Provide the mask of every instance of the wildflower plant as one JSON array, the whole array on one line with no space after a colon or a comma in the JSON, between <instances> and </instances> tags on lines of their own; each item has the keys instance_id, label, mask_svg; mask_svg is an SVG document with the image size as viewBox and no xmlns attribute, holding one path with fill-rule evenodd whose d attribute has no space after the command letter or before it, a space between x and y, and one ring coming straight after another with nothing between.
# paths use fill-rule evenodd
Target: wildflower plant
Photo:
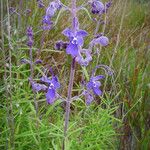
<instances>
[{"instance_id":1,"label":"wildflower plant","mask_svg":"<svg viewBox=\"0 0 150 150\"><path fill-rule=\"evenodd\" d=\"M105 70L108 75L112 75L112 70L108 66L104 65L97 65L93 70L90 78L87 82L84 73L83 74L84 81L82 81L82 91L78 96L72 97L73 86L75 75L76 63L78 63L81 67L85 67L89 66L93 58L94 53L94 49L97 45L106 46L109 44L109 39L102 33L94 33L95 37L88 43L88 48L84 48L84 39L88 36L88 32L80 28L80 25L77 14L81 9L87 10L88 5L90 6L90 10L93 15L98 15L94 17L100 17L107 12L112 2L103 3L102 1L98 0L90 0L85 4L78 6L76 4L76 0L72 0L72 4L71 7L65 5L59 0L55 0L50 2L46 10L42 20L42 30L51 30L56 24L54 20L56 13L62 9L65 10L62 12L69 11L71 15L72 20L71 27L67 27L61 32L68 40L66 43L61 40L56 43L55 48L57 50L65 49L66 53L72 58L69 81L67 97L63 99L64 95L59 94L59 89L61 88L61 84L57 76L53 72L52 68L50 68L51 77L47 77L47 75L43 75L40 80L40 83L35 82L33 78L33 66L34 64L32 58L32 52L33 38L31 26L27 29L28 43L27 43L30 48L30 61L29 61L31 68L31 77L29 78L32 88L34 92L44 91L46 99L48 104L52 104L58 99L66 104L65 112L64 131L64 136L62 149L65 150L65 143L67 139L68 126L69 124L70 108L72 101L77 99L81 97L85 97L85 101L86 105L90 105L94 100L96 96L101 96L103 92L101 88L101 80L105 80L105 75L96 75L96 70L100 68ZM44 7L43 1L37 0L39 7Z\"/></svg>"}]
</instances>

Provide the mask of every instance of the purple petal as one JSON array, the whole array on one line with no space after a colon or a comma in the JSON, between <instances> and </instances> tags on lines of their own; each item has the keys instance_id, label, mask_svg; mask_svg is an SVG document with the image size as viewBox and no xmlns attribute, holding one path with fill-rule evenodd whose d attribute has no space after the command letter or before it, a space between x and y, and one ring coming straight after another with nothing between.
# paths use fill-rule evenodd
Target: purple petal
<instances>
[{"instance_id":1,"label":"purple petal","mask_svg":"<svg viewBox=\"0 0 150 150\"><path fill-rule=\"evenodd\" d=\"M89 90L93 88L93 83L91 81L86 84L88 85L86 85Z\"/></svg>"},{"instance_id":2,"label":"purple petal","mask_svg":"<svg viewBox=\"0 0 150 150\"><path fill-rule=\"evenodd\" d=\"M76 35L76 36L83 37L87 36L89 34L84 30L79 30Z\"/></svg>"},{"instance_id":3,"label":"purple petal","mask_svg":"<svg viewBox=\"0 0 150 150\"><path fill-rule=\"evenodd\" d=\"M52 25L43 25L42 28L44 30L51 30L52 29Z\"/></svg>"},{"instance_id":4,"label":"purple petal","mask_svg":"<svg viewBox=\"0 0 150 150\"><path fill-rule=\"evenodd\" d=\"M49 104L53 104L55 100L55 90L54 89L50 89L49 87L47 94L46 92L46 97L47 101Z\"/></svg>"},{"instance_id":5,"label":"purple petal","mask_svg":"<svg viewBox=\"0 0 150 150\"><path fill-rule=\"evenodd\" d=\"M85 97L86 101L86 105L90 105L94 99L92 95L90 93L86 92Z\"/></svg>"},{"instance_id":6,"label":"purple petal","mask_svg":"<svg viewBox=\"0 0 150 150\"><path fill-rule=\"evenodd\" d=\"M52 23L52 21L51 21L49 16L45 15L43 18L42 22L48 25L51 25Z\"/></svg>"},{"instance_id":7,"label":"purple petal","mask_svg":"<svg viewBox=\"0 0 150 150\"><path fill-rule=\"evenodd\" d=\"M50 17L53 17L57 9L55 8L53 3L55 2L52 2L49 6L46 11L46 15Z\"/></svg>"},{"instance_id":8,"label":"purple petal","mask_svg":"<svg viewBox=\"0 0 150 150\"><path fill-rule=\"evenodd\" d=\"M74 28L79 29L79 24L78 19L79 18L75 17L73 19L73 24Z\"/></svg>"},{"instance_id":9,"label":"purple petal","mask_svg":"<svg viewBox=\"0 0 150 150\"><path fill-rule=\"evenodd\" d=\"M40 84L36 83L33 81L32 81L29 79L32 86L33 91L39 92L40 91L46 91L47 88L48 87L43 84Z\"/></svg>"},{"instance_id":10,"label":"purple petal","mask_svg":"<svg viewBox=\"0 0 150 150\"><path fill-rule=\"evenodd\" d=\"M55 75L52 79L52 84L53 82L54 86L55 89L60 88L60 84L58 80L58 77L56 76Z\"/></svg>"},{"instance_id":11,"label":"purple petal","mask_svg":"<svg viewBox=\"0 0 150 150\"><path fill-rule=\"evenodd\" d=\"M92 5L92 13L95 14L102 13L105 7L103 3L99 1L95 0L93 0Z\"/></svg>"},{"instance_id":12,"label":"purple petal","mask_svg":"<svg viewBox=\"0 0 150 150\"><path fill-rule=\"evenodd\" d=\"M100 95L98 96L102 95L102 91L97 87L95 87L94 89L93 87L93 91L96 95Z\"/></svg>"},{"instance_id":13,"label":"purple petal","mask_svg":"<svg viewBox=\"0 0 150 150\"><path fill-rule=\"evenodd\" d=\"M76 57L76 60L80 65L87 66L92 59L91 55L89 51L90 50L82 49L84 50L80 51L81 54ZM83 58L82 54L85 54L86 58Z\"/></svg>"},{"instance_id":14,"label":"purple petal","mask_svg":"<svg viewBox=\"0 0 150 150\"><path fill-rule=\"evenodd\" d=\"M47 79L47 76L44 76L40 79L42 82L51 83L51 81L48 77Z\"/></svg>"},{"instance_id":15,"label":"purple petal","mask_svg":"<svg viewBox=\"0 0 150 150\"><path fill-rule=\"evenodd\" d=\"M97 75L99 76L92 77L92 80L96 81L102 79L106 78L105 77L104 75Z\"/></svg>"},{"instance_id":16,"label":"purple petal","mask_svg":"<svg viewBox=\"0 0 150 150\"><path fill-rule=\"evenodd\" d=\"M41 59L37 59L35 62L35 64L41 64L42 62L42 60Z\"/></svg>"},{"instance_id":17,"label":"purple petal","mask_svg":"<svg viewBox=\"0 0 150 150\"><path fill-rule=\"evenodd\" d=\"M78 54L78 46L75 44L70 43L67 47L66 52L68 53L66 54L71 54L73 56L71 57L76 57Z\"/></svg>"},{"instance_id":18,"label":"purple petal","mask_svg":"<svg viewBox=\"0 0 150 150\"><path fill-rule=\"evenodd\" d=\"M62 33L63 34L68 37L69 37L69 38L74 36L72 30L70 28L66 28Z\"/></svg>"},{"instance_id":19,"label":"purple petal","mask_svg":"<svg viewBox=\"0 0 150 150\"><path fill-rule=\"evenodd\" d=\"M101 82L97 81L94 82L94 87L98 87L97 88L101 86Z\"/></svg>"},{"instance_id":20,"label":"purple petal","mask_svg":"<svg viewBox=\"0 0 150 150\"><path fill-rule=\"evenodd\" d=\"M84 41L82 37L77 37L77 45L82 46L83 46Z\"/></svg>"},{"instance_id":21,"label":"purple petal","mask_svg":"<svg viewBox=\"0 0 150 150\"><path fill-rule=\"evenodd\" d=\"M98 38L96 39L95 39L94 43L97 44L99 44L103 46L107 46L109 44L109 40L106 36L102 36Z\"/></svg>"}]
</instances>

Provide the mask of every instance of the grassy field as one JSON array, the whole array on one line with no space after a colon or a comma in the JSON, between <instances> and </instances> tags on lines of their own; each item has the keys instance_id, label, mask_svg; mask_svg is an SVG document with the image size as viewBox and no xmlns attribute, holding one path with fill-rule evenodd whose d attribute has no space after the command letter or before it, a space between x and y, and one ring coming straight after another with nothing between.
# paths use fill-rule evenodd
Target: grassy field
<instances>
[{"instance_id":1,"label":"grassy field","mask_svg":"<svg viewBox=\"0 0 150 150\"><path fill-rule=\"evenodd\" d=\"M104 32L110 40L110 44L105 48L99 47L99 53L93 57L93 60L87 68L87 72L90 74L92 69L98 64L104 64L110 66L114 71L114 75L110 77L108 75L102 85L104 93L102 97L97 97L95 101L88 107L84 102L84 98L73 102L71 105L71 114L68 138L66 150L150 150L150 56L150 2L142 0L114 0L112 6L109 11L104 17L106 24L99 27L99 32ZM26 30L27 26L32 26L34 33L34 60L39 59L43 60L42 65L37 65L34 72L34 78L37 79L42 76L45 68L53 67L54 71L59 77L60 82L62 86L59 92L66 97L67 91L69 77L70 63L71 57L66 55L65 51L54 51L55 42L61 39L66 40L61 33L67 26L70 26L70 20L69 13L60 14L55 29L48 31L43 31L40 27L42 18L46 10L38 8L35 0L31 1L19 0L1 0L0 9L1 13L1 38L0 42L1 47L0 60L0 100L0 150L6 149L11 150L61 150L63 136L65 104L57 100L52 106L46 103L45 95L39 92L36 96L38 104L38 114L36 114L34 103L34 94L29 83L28 79L30 75L30 66L27 64L21 64L21 58L29 58L29 49L26 44L27 43ZM86 11L83 10L79 13L80 17L80 28L88 31L89 35L85 42L85 47L93 36L93 32L97 24L91 20ZM82 77L81 73L86 71L78 65L77 64L76 69L73 95L77 95L81 90L80 81ZM8 11L9 7L14 7L16 11L12 12ZM67 4L71 1L63 0L64 3ZM97 74L104 73L98 69ZM27 13L27 9L31 9L31 12ZM48 7L48 1L44 1Z\"/></svg>"}]
</instances>

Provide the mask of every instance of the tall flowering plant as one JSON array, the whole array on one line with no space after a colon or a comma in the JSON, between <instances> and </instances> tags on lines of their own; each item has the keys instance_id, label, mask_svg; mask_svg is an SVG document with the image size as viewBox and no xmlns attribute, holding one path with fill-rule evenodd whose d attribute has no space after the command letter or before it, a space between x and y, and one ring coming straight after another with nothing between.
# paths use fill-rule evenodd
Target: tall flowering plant
<instances>
[{"instance_id":1,"label":"tall flowering plant","mask_svg":"<svg viewBox=\"0 0 150 150\"><path fill-rule=\"evenodd\" d=\"M93 15L97 15L99 18L108 11L109 7L111 6L112 2L110 1L104 4L101 0L90 0L85 4L78 6L76 4L76 0L72 0L72 5L69 7L65 5L59 0L53 0L46 9L45 14L42 21L42 30L52 30L55 26L55 20L54 20L56 13L62 9L70 12L72 20L71 27L68 27L62 31L63 35L68 38L67 42L60 41L56 43L55 48L58 50L66 48L66 54L70 55L72 59L71 65L70 74L67 97L65 98L59 94L59 90L61 86L57 76L54 74L52 68L50 68L51 77L48 77L45 75L40 79L41 83L38 83L33 80L33 75L31 79L30 77L30 82L34 91L37 92L41 91L45 91L46 100L48 104L52 104L58 99L59 99L66 103L65 113L64 130L64 136L62 149L65 150L65 142L67 138L68 127L69 123L70 109L71 102L75 99L79 98L84 96L86 105L90 105L94 101L95 97L93 96L101 96L103 92L102 93L100 80L104 80L105 76L103 75L95 75L98 68L104 69L108 75L112 75L112 70L108 66L104 65L99 65L94 68L90 77L89 81L84 81L82 85L84 87L80 95L73 97L72 96L73 84L75 75L76 63L80 65L85 67L89 65L92 60L93 54L94 54L93 50L95 46L99 45L103 46L107 46L109 43L109 39L102 34L95 33L95 37L89 42L88 48L84 49L84 39L88 36L88 32L80 28L80 26L77 14L81 9L87 10L85 6L90 5L90 10ZM29 40L28 45L31 48L33 41L29 31L28 33ZM38 1L39 4L42 1ZM43 2L41 6L44 6ZM31 67L33 65L33 61L32 63ZM30 28L27 29L30 30Z\"/></svg>"}]
</instances>

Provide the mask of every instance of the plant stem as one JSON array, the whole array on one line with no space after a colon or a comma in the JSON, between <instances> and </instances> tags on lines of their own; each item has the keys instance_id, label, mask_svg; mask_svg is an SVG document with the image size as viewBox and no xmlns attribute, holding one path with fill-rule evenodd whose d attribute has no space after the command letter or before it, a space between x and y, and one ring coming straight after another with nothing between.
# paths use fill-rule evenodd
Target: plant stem
<instances>
[{"instance_id":1,"label":"plant stem","mask_svg":"<svg viewBox=\"0 0 150 150\"><path fill-rule=\"evenodd\" d=\"M68 90L68 94L66 103L65 114L64 130L64 136L62 150L65 150L67 137L67 133L69 124L70 112L70 106L72 94L73 85L75 70L75 58L73 58L72 61L70 75ZM74 33L75 33L77 29L76 29L77 27L75 22L77 21L75 21L76 17L76 10L77 12L76 4L76 0L72 0L72 7L71 11L72 15L72 29Z\"/></svg>"},{"instance_id":2,"label":"plant stem","mask_svg":"<svg viewBox=\"0 0 150 150\"><path fill-rule=\"evenodd\" d=\"M72 94L73 83L74 79L75 69L75 57L72 61L71 67L70 78L69 82L68 93L66 105L65 114L65 118L64 133L64 137L63 146L62 150L65 150L65 142L67 138L67 132L69 123L70 111L70 105Z\"/></svg>"},{"instance_id":3,"label":"plant stem","mask_svg":"<svg viewBox=\"0 0 150 150\"><path fill-rule=\"evenodd\" d=\"M69 85L68 90L68 94L66 103L65 118L64 134L64 136L63 146L62 150L65 150L65 142L67 138L67 134L69 122L70 112L70 105L72 93L73 84L75 71L75 57L72 61L70 75Z\"/></svg>"}]
</instances>

